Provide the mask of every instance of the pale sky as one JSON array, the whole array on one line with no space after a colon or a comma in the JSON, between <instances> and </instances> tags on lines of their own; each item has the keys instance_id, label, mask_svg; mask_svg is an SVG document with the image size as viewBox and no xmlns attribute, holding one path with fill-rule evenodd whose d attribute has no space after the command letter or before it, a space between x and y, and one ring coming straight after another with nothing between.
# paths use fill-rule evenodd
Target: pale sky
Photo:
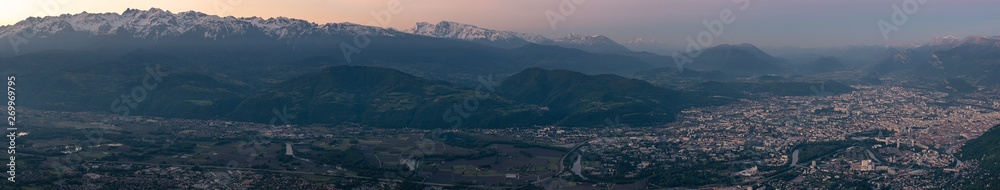
<instances>
[{"instance_id":1,"label":"pale sky","mask_svg":"<svg viewBox=\"0 0 1000 190\"><path fill-rule=\"evenodd\" d=\"M467 0L309 0L287 1L251 0L173 0L125 1L103 0L58 0L14 1L8 0L0 3L0 25L13 24L28 17L65 14L115 12L119 13L128 8L148 9L154 7L176 12L193 10L215 15L246 17L252 16L267 17L281 16L302 19L317 23L348 22L369 25L379 25L372 12L387 12L390 3L398 2L400 11L387 20L388 26L402 29L411 27L417 22L455 21L489 28L541 34L554 38L571 33L606 35L619 42L638 37L657 40L675 46L686 46L685 38L706 30L701 21L719 19L719 13L730 9L735 19L731 24L727 24L713 43L751 43L763 46L795 46L812 47L886 44L877 23L880 19L890 23L894 4L902 9L906 0L752 0L746 10L739 10L743 3L735 3L731 0ZM1000 0L926 0L925 4L920 4L912 14L907 14L907 21L898 26L899 30L889 33L889 43L925 42L935 36L1000 35ZM582 1L571 14L565 15L566 20L556 24L556 30L552 30L545 13L551 10L559 15L560 3L576 1Z\"/></svg>"}]
</instances>

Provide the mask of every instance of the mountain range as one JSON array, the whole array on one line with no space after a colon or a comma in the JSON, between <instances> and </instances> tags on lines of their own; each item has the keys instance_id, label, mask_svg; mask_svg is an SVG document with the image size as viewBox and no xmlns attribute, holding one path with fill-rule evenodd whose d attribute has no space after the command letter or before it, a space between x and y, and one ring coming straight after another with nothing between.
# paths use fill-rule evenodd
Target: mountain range
<instances>
[{"instance_id":1,"label":"mountain range","mask_svg":"<svg viewBox=\"0 0 1000 190\"><path fill-rule=\"evenodd\" d=\"M178 13L153 8L148 10L128 9L122 13L86 13L30 18L12 25L0 27L0 40L12 41L12 46L0 46L0 56L13 56L47 50L85 50L112 57L126 54L135 49L143 49L188 59L184 62L210 70L233 71L225 74L235 76L263 68L281 67L287 63L298 63L311 66L325 66L347 64L387 67L424 77L462 83L471 82L471 76L454 74L463 73L474 75L491 74L509 74L530 67L573 70L589 74L616 74L630 77L634 72L659 67L673 67L674 58L653 53L632 51L607 37L600 35L585 36L573 34L557 39L550 39L540 35L488 29L472 25L446 21L435 24L423 22L403 31L348 23L317 24L293 18L223 17L191 11ZM691 67L700 70L723 70L751 66L759 70L742 70L726 73L737 74L743 72L758 74L775 73L777 59L748 44L732 45L723 44L706 50ZM271 84L302 72L293 73L267 73L263 83ZM588 59L562 59L567 57L588 57ZM529 48L534 56L522 55ZM525 57L538 58L526 61ZM297 69L285 68L290 72Z\"/></svg>"},{"instance_id":2,"label":"mountain range","mask_svg":"<svg viewBox=\"0 0 1000 190\"><path fill-rule=\"evenodd\" d=\"M13 42L11 46L0 46L0 57L12 57L52 50L89 51L100 57L115 58L139 49L165 54L182 59L181 63L205 71L217 71L229 77L243 79L252 85L267 86L300 74L326 66L350 64L393 68L422 77L444 80L457 83L472 83L477 75L508 75L530 67L573 70L589 74L617 74L626 76L636 71L654 68L649 60L670 60L669 58L649 53L632 53L640 56L588 52L556 45L540 46L525 44L510 48L502 48L474 42L411 34L393 29L345 23L318 24L292 18L223 17L191 11L178 13L153 8L148 10L129 9L121 13L85 13L29 18L12 25L0 26L0 40ZM617 45L610 49L628 50L601 36L577 36L552 41L561 45L587 49L609 44ZM464 28L465 37L474 36L475 27L450 23L455 28ZM253 76L255 80L248 80L246 74L267 69L276 69L284 72L268 72ZM518 34L520 39L544 41L544 37ZM501 32L484 36L504 36L510 32ZM555 57L584 57L593 59L564 59ZM304 68L288 68L287 64L300 64ZM435 28L449 28L438 24ZM432 30L419 30L436 34ZM528 51L533 55L522 55Z\"/></svg>"},{"instance_id":3,"label":"mountain range","mask_svg":"<svg viewBox=\"0 0 1000 190\"><path fill-rule=\"evenodd\" d=\"M421 22L409 29L400 30L347 23L319 24L293 18L223 17L191 11L176 13L152 8L148 10L128 9L121 13L84 13L28 18L13 25L0 26L0 40L10 41L12 46L0 46L0 56L9 57L47 50L92 51L99 56L116 57L140 48L185 59L184 63L199 66L201 70L246 70L223 73L238 78L237 74L295 63L311 66L304 70L333 65L351 64L394 68L418 76L460 83L471 82L471 75L494 74L508 75L526 68L565 69L591 74L614 74L629 76L637 71L674 66L672 57L632 50L602 35L587 36L574 34L553 40L542 35L489 29L455 22L443 21L436 24ZM992 56L998 37L972 36L963 39L948 36L934 39L923 45L887 48L850 48L832 53L848 67L858 67L858 61L881 56L885 51L889 56L870 66L864 66L871 75L898 73L937 76L944 78L960 77L975 83L994 83ZM789 61L772 56L749 44L721 44L687 56L695 59L682 67L703 71L717 71L736 76L750 76L790 72ZM842 70L835 60L820 54L805 71L820 72ZM303 69L284 68L288 73L272 73L260 81L250 82L255 85L272 84L302 73ZM599 59L564 60L571 53ZM636 39L625 44L656 44L655 40ZM525 49L553 51L524 56ZM525 56L539 59L526 60ZM568 49L582 50L576 53Z\"/></svg>"},{"instance_id":4,"label":"mountain range","mask_svg":"<svg viewBox=\"0 0 1000 190\"><path fill-rule=\"evenodd\" d=\"M667 66L672 66L674 62L673 58L654 53L642 51L633 51L605 36L601 35L594 35L588 36L572 33L562 38L552 39L537 34L523 33L490 29L467 24L448 21L443 21L436 24L424 22L417 23L414 27L403 31L413 34L439 38L453 39L474 42L501 48L515 48L524 46L529 44L548 45L576 49L591 53L602 54L612 54L623 55L637 58L645 62L649 65L658 67Z\"/></svg>"},{"instance_id":5,"label":"mountain range","mask_svg":"<svg viewBox=\"0 0 1000 190\"><path fill-rule=\"evenodd\" d=\"M442 21L436 24L424 22L417 23L414 27L403 31L413 34L433 37L455 39L477 42L494 46L506 48L514 48L523 46L529 43L544 45L552 45L583 50L594 53L621 53L632 52L627 48L605 36L599 35L586 36L573 33L562 38L554 39L550 39L541 35L535 34L496 30L478 27L473 25L447 21Z\"/></svg>"},{"instance_id":6,"label":"mountain range","mask_svg":"<svg viewBox=\"0 0 1000 190\"><path fill-rule=\"evenodd\" d=\"M1000 74L994 71L1000 68L1000 57L997 56L1000 51L1000 36L969 36L961 40L950 38L936 39L927 44L899 51L890 57L871 67L866 71L871 75L875 76L888 75L896 75L904 77L935 78L940 79L963 80L974 84L989 85L997 85L1000 80Z\"/></svg>"}]
</instances>

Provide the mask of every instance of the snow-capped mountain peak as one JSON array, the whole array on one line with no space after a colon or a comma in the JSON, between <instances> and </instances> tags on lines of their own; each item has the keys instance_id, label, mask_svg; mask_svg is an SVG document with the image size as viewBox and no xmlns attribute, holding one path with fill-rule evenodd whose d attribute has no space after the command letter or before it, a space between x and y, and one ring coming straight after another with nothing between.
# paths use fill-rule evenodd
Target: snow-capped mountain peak
<instances>
[{"instance_id":1,"label":"snow-capped mountain peak","mask_svg":"<svg viewBox=\"0 0 1000 190\"><path fill-rule=\"evenodd\" d=\"M390 36L400 34L391 30L375 27L346 23L328 24L320 25L303 20L283 17L263 19L258 17L240 18L229 16L223 17L192 11L176 13L156 8L145 10L134 9L130 8L121 13L93 13L65 14L57 16L33 17L12 25L0 27L0 38L15 36L26 36L34 38L44 38L59 34L72 32L85 33L97 36L123 35L141 39L152 39L189 34L199 35L211 39L226 38L255 33L262 33L273 38L280 39L301 37L306 35L323 34L360 35L360 34Z\"/></svg>"},{"instance_id":2,"label":"snow-capped mountain peak","mask_svg":"<svg viewBox=\"0 0 1000 190\"><path fill-rule=\"evenodd\" d=\"M960 41L960 39L952 35L947 35L946 36L934 37L930 42L931 44L935 44L954 43Z\"/></svg>"},{"instance_id":3,"label":"snow-capped mountain peak","mask_svg":"<svg viewBox=\"0 0 1000 190\"><path fill-rule=\"evenodd\" d=\"M584 36L574 33L562 38L555 40L536 34L497 30L483 28L473 25L447 21L443 21L436 24L425 22L420 22L410 29L405 30L405 32L418 35L442 38L446 38L477 42L489 45L506 48L513 48L522 46L528 43L532 43L546 45L554 45L563 47L580 49L585 51L603 53L614 53L631 51L628 49L605 36L601 35Z\"/></svg>"},{"instance_id":4,"label":"snow-capped mountain peak","mask_svg":"<svg viewBox=\"0 0 1000 190\"><path fill-rule=\"evenodd\" d=\"M968 45L972 45L988 47L1000 47L1000 36L982 36L975 35L971 36L968 36L960 41L959 44Z\"/></svg>"},{"instance_id":5,"label":"snow-capped mountain peak","mask_svg":"<svg viewBox=\"0 0 1000 190\"><path fill-rule=\"evenodd\" d=\"M607 37L602 35L597 35L585 36L575 33L571 33L565 37L555 40L560 46L574 48L592 52L609 53L613 53L630 52L631 50Z\"/></svg>"},{"instance_id":6,"label":"snow-capped mountain peak","mask_svg":"<svg viewBox=\"0 0 1000 190\"><path fill-rule=\"evenodd\" d=\"M961 43L961 39L958 38L952 35L948 35L946 36L936 37L932 38L932 40L926 44L921 46L917 46L917 47L928 46L936 46L949 47L953 47L958 45Z\"/></svg>"},{"instance_id":7,"label":"snow-capped mountain peak","mask_svg":"<svg viewBox=\"0 0 1000 190\"><path fill-rule=\"evenodd\" d=\"M558 41L568 43L585 45L606 44L618 44L606 36L600 35L584 36L576 33L572 33L564 37L556 40Z\"/></svg>"},{"instance_id":8,"label":"snow-capped mountain peak","mask_svg":"<svg viewBox=\"0 0 1000 190\"><path fill-rule=\"evenodd\" d=\"M425 22L419 22L412 28L406 30L405 32L419 35L443 38L450 38L471 41L498 41L509 42L522 41L534 43L548 43L550 40L540 35L488 29L479 27L472 25L448 21L442 21L436 24Z\"/></svg>"}]
</instances>

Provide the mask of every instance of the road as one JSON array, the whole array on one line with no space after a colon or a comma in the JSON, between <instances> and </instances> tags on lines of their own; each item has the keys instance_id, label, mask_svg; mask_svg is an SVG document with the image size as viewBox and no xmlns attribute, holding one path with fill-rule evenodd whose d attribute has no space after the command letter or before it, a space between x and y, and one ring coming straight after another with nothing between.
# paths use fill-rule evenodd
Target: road
<instances>
[{"instance_id":1,"label":"road","mask_svg":"<svg viewBox=\"0 0 1000 190\"><path fill-rule=\"evenodd\" d=\"M571 149L560 159L558 163L560 168L559 170L560 171L553 175L553 176L557 176L562 174L565 170L565 165L562 163L565 163L565 159L579 148L586 144L595 138L591 138L586 140L575 146ZM550 176L536 181L531 183L536 184L545 181L552 178L552 176Z\"/></svg>"}]
</instances>

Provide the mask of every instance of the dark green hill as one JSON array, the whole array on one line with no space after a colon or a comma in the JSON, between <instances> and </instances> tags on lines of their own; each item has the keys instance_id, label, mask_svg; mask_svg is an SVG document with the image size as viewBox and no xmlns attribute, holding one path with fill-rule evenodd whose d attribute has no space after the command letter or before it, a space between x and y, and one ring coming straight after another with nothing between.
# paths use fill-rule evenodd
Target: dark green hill
<instances>
[{"instance_id":1,"label":"dark green hill","mask_svg":"<svg viewBox=\"0 0 1000 190\"><path fill-rule=\"evenodd\" d=\"M651 125L673 121L676 113L687 104L681 92L657 87L641 80L629 79L614 75L587 75L575 72L562 70L547 70L536 68L530 68L508 78L496 89L498 93L511 99L531 104L539 105L548 107L555 115L565 117L556 124L567 126L593 126L597 124L604 124L604 119L618 117L622 123L638 125Z\"/></svg>"},{"instance_id":2,"label":"dark green hill","mask_svg":"<svg viewBox=\"0 0 1000 190\"><path fill-rule=\"evenodd\" d=\"M982 168L997 172L1000 172L1000 125L993 127L981 136L975 139L969 140L962 148L962 159L967 160L979 160Z\"/></svg>"},{"instance_id":3,"label":"dark green hill","mask_svg":"<svg viewBox=\"0 0 1000 190\"><path fill-rule=\"evenodd\" d=\"M272 110L285 110L294 117L289 123L310 123L337 124L345 122L352 122L381 127L407 127L430 128L461 127L510 127L545 123L549 122L538 107L509 101L494 95L487 90L479 90L456 87L445 82L422 79L396 70L383 68L354 66L334 66L285 81L279 84L275 88L258 93L243 101L228 118L239 120L262 122L269 122L275 115Z\"/></svg>"},{"instance_id":4,"label":"dark green hill","mask_svg":"<svg viewBox=\"0 0 1000 190\"><path fill-rule=\"evenodd\" d=\"M576 72L561 70L527 69L504 80L496 88L486 85L476 89L459 87L446 82L425 79L391 69L359 66L333 66L318 72L311 73L277 84L275 88L260 92L243 101L228 117L237 120L261 122L270 122L276 116L272 110L285 110L295 118L288 122L299 124L317 123L332 124L350 122L382 127L407 127L428 128L451 127L475 127L484 128L541 125L553 125L587 127L605 125L608 119L636 126L648 126L673 121L677 112L686 106L697 106L702 99L687 98L682 92L656 87L644 81L612 75L587 75Z\"/></svg>"},{"instance_id":5,"label":"dark green hill","mask_svg":"<svg viewBox=\"0 0 1000 190\"><path fill-rule=\"evenodd\" d=\"M191 118L217 118L232 109L250 90L239 85L222 82L211 76L168 66L176 62L176 58L164 55L156 55L146 52L125 55L109 61L99 61L89 54L52 51L12 58L0 64L6 67L4 72L17 73L19 99L23 105L39 109L70 111L93 111L110 112L120 114ZM35 56L49 57L41 60ZM21 61L21 59L36 61Z\"/></svg>"},{"instance_id":6,"label":"dark green hill","mask_svg":"<svg viewBox=\"0 0 1000 190\"><path fill-rule=\"evenodd\" d=\"M986 189L983 187L1000 187L1000 177L997 176L1000 174L1000 125L992 127L992 128L978 138L967 141L961 151L961 159L966 161L973 160L979 161L979 165L980 171L989 174L980 176L985 178L978 178L975 180L983 180L972 187L975 188Z\"/></svg>"},{"instance_id":7,"label":"dark green hill","mask_svg":"<svg viewBox=\"0 0 1000 190\"><path fill-rule=\"evenodd\" d=\"M633 57L615 54L601 54L589 53L582 50L546 45L529 44L519 48L511 49L511 56L519 66L518 68L533 68L554 69L571 70L583 73L592 74L616 74L624 76L628 76L637 71L649 69L654 67L641 60Z\"/></svg>"}]
</instances>

